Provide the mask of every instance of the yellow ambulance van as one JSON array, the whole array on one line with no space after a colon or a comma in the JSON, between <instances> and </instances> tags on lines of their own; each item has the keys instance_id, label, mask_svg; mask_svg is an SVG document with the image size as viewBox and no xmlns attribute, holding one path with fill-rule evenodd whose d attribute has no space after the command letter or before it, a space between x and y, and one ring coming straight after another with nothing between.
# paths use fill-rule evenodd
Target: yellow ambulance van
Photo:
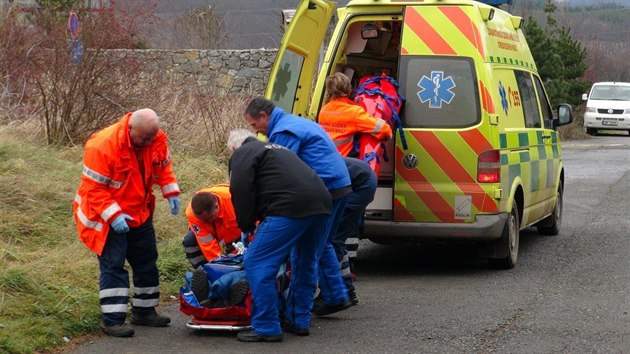
<instances>
[{"instance_id":1,"label":"yellow ambulance van","mask_svg":"<svg viewBox=\"0 0 630 354\"><path fill-rule=\"evenodd\" d=\"M323 0L303 0L299 5L284 37L270 76L266 96L288 112L314 120L325 100L325 78L334 72L344 72L355 82L360 76L386 73L398 81L400 94L406 98L400 114L402 126L387 147L389 159L383 162L375 199L366 212L363 237L379 243L462 241L478 246L479 254L500 268L512 268L517 263L520 230L535 225L541 234L557 235L561 226L564 173L557 127L572 122L571 106L563 104L553 111L522 31L523 19L481 2L468 0L353 0L335 12L335 2ZM333 33L326 33L332 18L336 21Z\"/></svg>"}]
</instances>

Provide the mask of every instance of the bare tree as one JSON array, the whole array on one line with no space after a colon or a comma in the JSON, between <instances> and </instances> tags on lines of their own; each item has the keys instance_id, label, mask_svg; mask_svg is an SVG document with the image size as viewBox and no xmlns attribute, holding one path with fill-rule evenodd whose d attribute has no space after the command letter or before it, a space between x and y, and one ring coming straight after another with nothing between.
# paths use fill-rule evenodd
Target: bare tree
<instances>
[{"instance_id":1,"label":"bare tree","mask_svg":"<svg viewBox=\"0 0 630 354\"><path fill-rule=\"evenodd\" d=\"M176 32L181 34L180 38L192 48L207 49L213 49L219 47L227 38L226 25L224 21L211 6L192 9L184 15L176 20L175 24Z\"/></svg>"},{"instance_id":2,"label":"bare tree","mask_svg":"<svg viewBox=\"0 0 630 354\"><path fill-rule=\"evenodd\" d=\"M41 121L46 143L64 145L81 144L90 134L115 120L127 110L134 108L139 97L150 95L151 88L137 84L147 78L147 66L153 61L149 56L141 59L125 50L111 50L115 48L137 48L141 41L136 35L136 23L147 23L149 19L140 20L138 15L116 7L115 1L111 1L111 6L101 11L78 11L81 17L81 29L76 38L69 38L67 30L67 12L61 14L53 8L42 7L34 10L27 19L20 22L4 19L2 27L0 43L10 43L10 50L2 52L3 58L1 66L5 80L7 91L20 94L19 108L35 112Z\"/></svg>"}]
</instances>

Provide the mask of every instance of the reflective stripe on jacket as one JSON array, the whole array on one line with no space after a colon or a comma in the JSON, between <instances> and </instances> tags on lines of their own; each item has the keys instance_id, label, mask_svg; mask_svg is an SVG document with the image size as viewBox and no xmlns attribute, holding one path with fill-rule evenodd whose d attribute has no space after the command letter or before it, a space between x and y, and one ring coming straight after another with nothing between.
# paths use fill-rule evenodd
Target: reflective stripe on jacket
<instances>
[{"instance_id":1,"label":"reflective stripe on jacket","mask_svg":"<svg viewBox=\"0 0 630 354\"><path fill-rule=\"evenodd\" d=\"M186 209L186 215L190 229L195 235L199 246L207 261L211 261L218 257L221 253L220 241L227 245L240 240L241 231L238 227L234 209L231 200L231 195L229 189L229 184L221 184L202 189L197 192L209 192L213 194L217 197L219 205L219 212L216 220L211 224L204 223L194 215L190 202Z\"/></svg>"},{"instance_id":2,"label":"reflective stripe on jacket","mask_svg":"<svg viewBox=\"0 0 630 354\"><path fill-rule=\"evenodd\" d=\"M101 255L109 229L109 223L122 212L129 215L134 219L126 221L130 227L138 227L151 217L155 204L155 197L152 190L154 183L158 185L164 198L179 195L180 191L172 169L166 136L160 129L149 146L142 148L137 158L130 140L128 123L132 113L128 113L118 122L92 135L85 144L82 176L80 184L73 203L74 217L80 239L96 254ZM144 177L141 173L140 159L143 163Z\"/></svg>"},{"instance_id":3,"label":"reflective stripe on jacket","mask_svg":"<svg viewBox=\"0 0 630 354\"><path fill-rule=\"evenodd\" d=\"M334 142L338 150L343 156L347 156L351 153L353 146L353 140L356 133L362 133L369 134L382 141L391 139L393 134L390 126L382 119L374 117L357 104L345 97L332 99L323 106L318 116L318 121Z\"/></svg>"}]
</instances>

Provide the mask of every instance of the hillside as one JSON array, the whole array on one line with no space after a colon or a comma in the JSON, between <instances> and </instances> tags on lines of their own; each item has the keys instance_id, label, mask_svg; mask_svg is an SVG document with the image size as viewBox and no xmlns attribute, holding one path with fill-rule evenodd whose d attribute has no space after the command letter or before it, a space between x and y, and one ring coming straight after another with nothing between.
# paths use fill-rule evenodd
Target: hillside
<instances>
[{"instance_id":1,"label":"hillside","mask_svg":"<svg viewBox=\"0 0 630 354\"><path fill-rule=\"evenodd\" d=\"M603 6L612 4L629 7L630 3L626 0L558 0L557 3L567 3L573 6Z\"/></svg>"}]
</instances>

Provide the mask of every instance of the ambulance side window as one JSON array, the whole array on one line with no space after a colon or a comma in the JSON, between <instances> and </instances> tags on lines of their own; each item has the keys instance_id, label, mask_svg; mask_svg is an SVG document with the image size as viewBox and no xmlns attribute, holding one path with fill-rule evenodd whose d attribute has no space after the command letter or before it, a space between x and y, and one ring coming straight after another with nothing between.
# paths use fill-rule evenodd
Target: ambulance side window
<instances>
[{"instance_id":1,"label":"ambulance side window","mask_svg":"<svg viewBox=\"0 0 630 354\"><path fill-rule=\"evenodd\" d=\"M543 120L546 128L551 128L551 120L553 119L553 115L551 107L547 98L541 82L538 77L534 76L536 88L538 99L540 103Z\"/></svg>"},{"instance_id":2,"label":"ambulance side window","mask_svg":"<svg viewBox=\"0 0 630 354\"><path fill-rule=\"evenodd\" d=\"M532 128L541 128L541 118L537 100L536 92L534 86L530 73L522 71L515 71L518 88L520 92L520 96L525 122L525 127Z\"/></svg>"}]
</instances>

